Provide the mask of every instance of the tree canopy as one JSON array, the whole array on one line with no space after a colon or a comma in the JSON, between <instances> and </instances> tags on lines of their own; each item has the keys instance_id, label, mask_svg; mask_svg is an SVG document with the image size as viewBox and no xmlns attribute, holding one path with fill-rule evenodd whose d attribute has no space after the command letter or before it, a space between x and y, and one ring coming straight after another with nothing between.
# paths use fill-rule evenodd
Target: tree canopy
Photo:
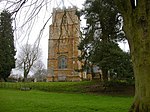
<instances>
[{"instance_id":1,"label":"tree canopy","mask_svg":"<svg viewBox=\"0 0 150 112\"><path fill-rule=\"evenodd\" d=\"M124 32L122 30L122 19L121 15L118 10L118 9L114 3L113 1L107 0L94 0L94 2L90 0L86 0L86 1L84 5L84 9L80 12L85 16L86 22L86 26L88 26L84 28L84 35L86 35L86 37L91 38L95 40L95 39L104 40L108 40L124 38Z\"/></svg>"},{"instance_id":2,"label":"tree canopy","mask_svg":"<svg viewBox=\"0 0 150 112\"><path fill-rule=\"evenodd\" d=\"M15 57L14 57L16 53L14 45L14 38L13 34L12 21L11 15L8 11L4 10L5 11L1 12L0 17L0 77L4 79L6 82L6 79L10 74L12 68L15 68Z\"/></svg>"},{"instance_id":3,"label":"tree canopy","mask_svg":"<svg viewBox=\"0 0 150 112\"><path fill-rule=\"evenodd\" d=\"M86 22L86 26L83 30L83 36L80 43L79 48L82 52L80 59L79 57L80 60L84 59L85 65L86 67L88 63L89 62L100 67L103 73L103 80L107 80L108 78L108 70L112 70L117 72L121 74L127 74L125 70L126 68L125 62L126 63L130 64L129 65L132 72L132 66L129 54L122 51L119 47L117 43L119 41L126 38L123 30L122 29L122 25L123 25L122 21L122 17L113 1L105 0L97 0L93 1L89 0L86 0L85 4L84 5L84 9L81 13L85 16Z\"/></svg>"}]
</instances>

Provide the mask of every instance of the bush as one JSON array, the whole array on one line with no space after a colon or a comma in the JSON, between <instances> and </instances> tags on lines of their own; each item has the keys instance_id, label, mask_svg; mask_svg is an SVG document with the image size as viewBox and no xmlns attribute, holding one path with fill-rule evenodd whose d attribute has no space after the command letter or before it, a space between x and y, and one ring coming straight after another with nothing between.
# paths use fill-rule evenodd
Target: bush
<instances>
[{"instance_id":1,"label":"bush","mask_svg":"<svg viewBox=\"0 0 150 112\"><path fill-rule=\"evenodd\" d=\"M103 84L107 87L112 87L125 86L134 85L134 81L132 80L110 80L112 81L108 81Z\"/></svg>"}]
</instances>

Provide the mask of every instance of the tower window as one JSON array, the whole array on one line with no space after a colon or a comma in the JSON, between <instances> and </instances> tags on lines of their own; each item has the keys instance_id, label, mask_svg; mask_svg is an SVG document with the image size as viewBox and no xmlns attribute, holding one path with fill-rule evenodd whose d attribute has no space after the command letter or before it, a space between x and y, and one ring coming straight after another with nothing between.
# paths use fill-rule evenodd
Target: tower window
<instances>
[{"instance_id":1,"label":"tower window","mask_svg":"<svg viewBox=\"0 0 150 112\"><path fill-rule=\"evenodd\" d=\"M67 57L65 56L60 56L58 60L58 67L59 69L63 69L67 68Z\"/></svg>"},{"instance_id":2,"label":"tower window","mask_svg":"<svg viewBox=\"0 0 150 112\"><path fill-rule=\"evenodd\" d=\"M63 20L63 24L67 24L67 16L66 15L62 18Z\"/></svg>"}]
</instances>

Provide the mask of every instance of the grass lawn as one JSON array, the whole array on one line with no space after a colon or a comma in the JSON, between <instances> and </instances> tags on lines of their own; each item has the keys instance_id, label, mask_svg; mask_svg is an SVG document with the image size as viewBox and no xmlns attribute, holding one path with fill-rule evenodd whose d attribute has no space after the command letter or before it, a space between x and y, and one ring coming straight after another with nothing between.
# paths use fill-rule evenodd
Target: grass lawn
<instances>
[{"instance_id":1,"label":"grass lawn","mask_svg":"<svg viewBox=\"0 0 150 112\"><path fill-rule=\"evenodd\" d=\"M24 91L8 89L4 89L0 88L0 112L127 112L132 102L133 98L131 97L115 97L103 95L78 94L64 93L45 92L33 90L29 91Z\"/></svg>"}]
</instances>

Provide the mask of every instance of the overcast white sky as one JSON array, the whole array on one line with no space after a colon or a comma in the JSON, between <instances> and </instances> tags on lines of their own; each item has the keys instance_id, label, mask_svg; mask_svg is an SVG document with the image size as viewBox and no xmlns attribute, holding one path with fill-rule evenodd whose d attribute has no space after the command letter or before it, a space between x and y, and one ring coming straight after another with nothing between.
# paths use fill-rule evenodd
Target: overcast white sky
<instances>
[{"instance_id":1,"label":"overcast white sky","mask_svg":"<svg viewBox=\"0 0 150 112\"><path fill-rule=\"evenodd\" d=\"M47 6L47 7L41 9L39 13L33 20L34 21L27 23L23 28L22 26L27 19L26 15L29 16L31 15L29 14L33 11L31 6L30 10L29 11L29 7L24 7L17 16L17 21L16 25L17 27L17 31L15 33L15 45L17 49L18 52L20 47L26 43L28 39L28 43L33 44L35 44L34 43L39 35L40 31L45 23L49 17L51 17L51 14L53 10L53 8L63 8L65 5L66 9L68 6L77 6L80 10L83 6L83 2L84 4L85 0L48 0L50 1ZM47 64L48 50L48 46L49 30L49 26L51 23L51 19L50 20L45 27L43 34L41 38L40 45L43 54L42 59L46 68L47 68ZM1 11L5 8L6 8L5 0L0 1L0 11ZM26 4L30 4L32 2L30 1ZM12 1L14 0L9 0ZM3 1L5 2L2 2ZM65 2L62 2L63 1Z\"/></svg>"},{"instance_id":2,"label":"overcast white sky","mask_svg":"<svg viewBox=\"0 0 150 112\"><path fill-rule=\"evenodd\" d=\"M20 19L17 19L17 29L18 29L15 35L15 39L16 41L15 45L18 51L20 46L26 43L29 38L29 43L32 44L34 43L38 36L40 31L44 24L51 15L53 8L61 7L61 9L64 5L67 9L68 6L76 6L80 9L82 9L83 5L83 2L84 4L85 0L64 0L64 4L62 1L63 0L48 0L51 1L46 8L43 8L36 18L31 22L25 25L28 25L23 28L20 26L25 22L26 18L25 16L27 12L29 12L31 11L27 9L29 8L24 7L26 8L22 9L21 13L16 16ZM47 69L47 64L48 50L48 46L49 30L49 26L51 23L51 19L46 26L44 30L43 35L41 39L40 46L42 50L43 54L42 59L44 64ZM125 44L120 44L120 45L122 49L127 51L129 49L127 45ZM0 12L3 8L4 5L1 1L0 4ZM81 26L85 24L85 20L81 21ZM32 30L30 25L33 25ZM28 31L31 30L31 32ZM27 32L29 33L26 33Z\"/></svg>"}]
</instances>

